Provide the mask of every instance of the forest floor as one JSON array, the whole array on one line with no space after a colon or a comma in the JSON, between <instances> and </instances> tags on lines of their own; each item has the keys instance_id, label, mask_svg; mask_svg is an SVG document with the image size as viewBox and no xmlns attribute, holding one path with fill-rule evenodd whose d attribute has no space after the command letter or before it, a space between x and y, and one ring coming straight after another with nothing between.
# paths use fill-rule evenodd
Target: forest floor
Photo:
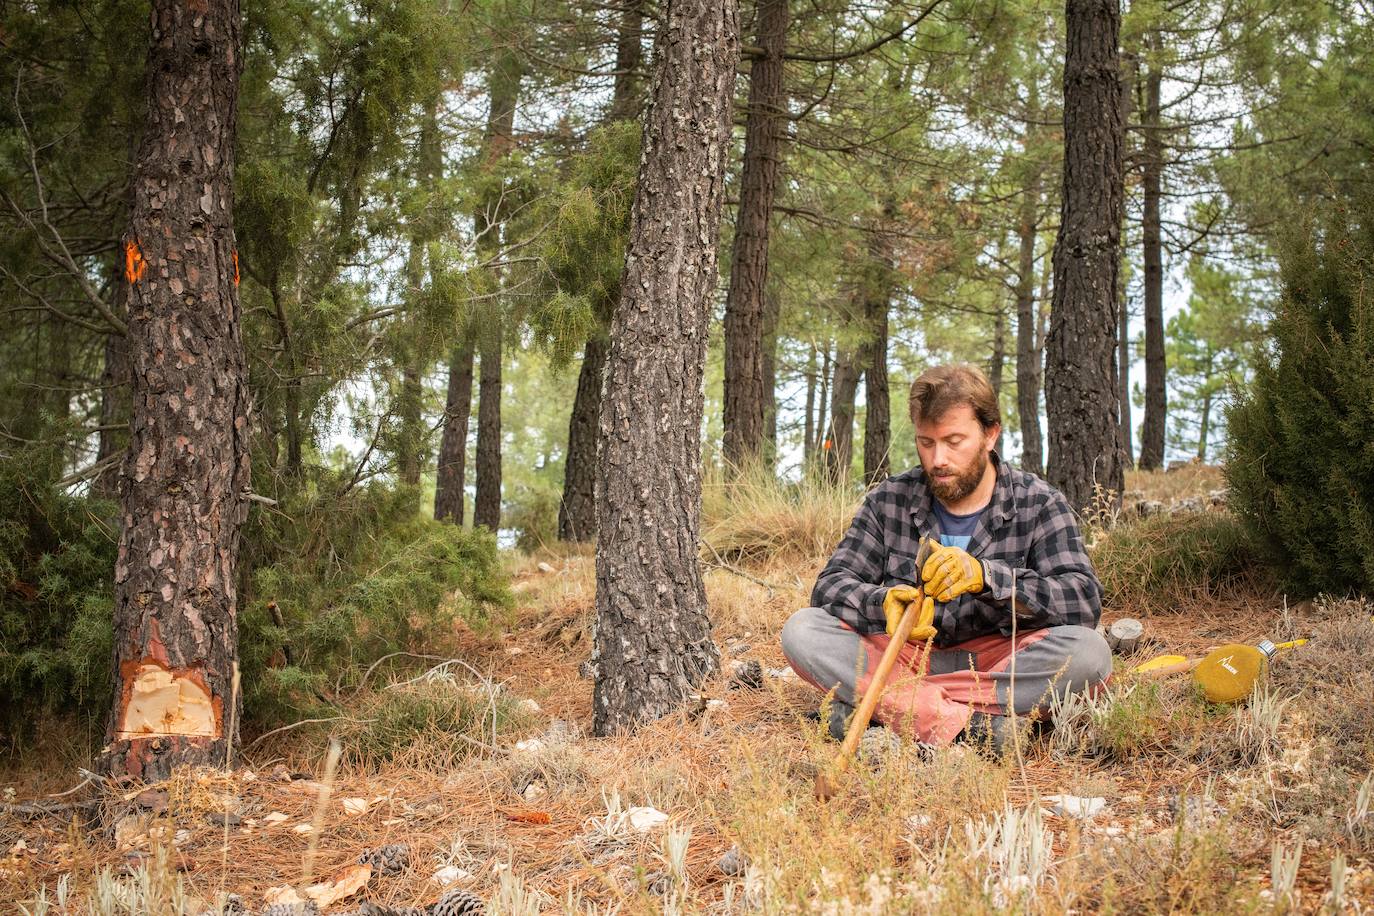
<instances>
[{"instance_id":1,"label":"forest floor","mask_svg":"<svg viewBox=\"0 0 1374 916\"><path fill-rule=\"evenodd\" d=\"M331 777L319 742L289 731L248 748L234 773L183 773L150 795L105 786L93 822L57 817L0 820L0 901L54 901L63 874L69 902L138 897L144 907L195 912L222 893L240 894L251 913L294 888L360 878L350 867L365 850L408 843L410 859L399 875L371 875L364 889L324 910L347 913L364 898L391 906L433 903L446 878L504 912L1092 912L1305 912L1374 909L1374 815L1370 811L1370 714L1374 712L1374 664L1364 650L1374 636L1367 603L1327 600L1288 609L1283 599L1247 584L1187 605L1129 608L1147 627L1143 646L1120 664L1107 696L999 763L959 745L923 761L909 746L856 766L828 805L813 799L813 775L838 748L811 718L819 697L786 668L777 637L788 614L805 603L822 555L713 565L706 582L725 673L705 690L705 711L668 718L625 738L590 739L592 683L578 672L590 654L595 574L590 556L549 554L519 559L514 570L518 608L509 627L478 632L462 625L443 654L462 658L398 689L448 692L514 711L495 734L487 721L458 754L422 739L382 763L354 751ZM1245 707L1213 707L1196 696L1185 677L1149 684L1128 674L1132 663L1162 652L1195 655L1215 644L1315 632L1314 644L1279 661L1267 687ZM62 763L7 775L11 801L38 798L77 782L75 768ZM1136 479L1137 499L1204 501L1215 474ZM1055 814L1049 795L1102 798L1103 809L1088 819ZM760 687L731 686L732 666L757 660L765 673Z\"/></svg>"}]
</instances>

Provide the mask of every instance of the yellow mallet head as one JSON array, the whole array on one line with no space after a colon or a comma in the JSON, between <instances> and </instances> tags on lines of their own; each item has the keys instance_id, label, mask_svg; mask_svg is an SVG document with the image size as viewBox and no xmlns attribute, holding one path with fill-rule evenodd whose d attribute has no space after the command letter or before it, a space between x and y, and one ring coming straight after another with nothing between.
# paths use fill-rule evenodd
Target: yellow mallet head
<instances>
[{"instance_id":1,"label":"yellow mallet head","mask_svg":"<svg viewBox=\"0 0 1374 916\"><path fill-rule=\"evenodd\" d=\"M1239 644L1227 644L1212 650L1194 669L1194 680L1202 689L1208 700L1215 703L1233 703L1248 696L1266 669L1268 659L1275 653L1275 646L1266 639L1258 646Z\"/></svg>"}]
</instances>

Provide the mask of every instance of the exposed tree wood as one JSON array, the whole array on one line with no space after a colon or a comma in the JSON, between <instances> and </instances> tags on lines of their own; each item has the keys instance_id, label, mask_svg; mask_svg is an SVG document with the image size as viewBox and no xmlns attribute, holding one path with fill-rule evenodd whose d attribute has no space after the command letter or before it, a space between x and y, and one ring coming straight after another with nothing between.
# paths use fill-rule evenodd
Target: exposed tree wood
<instances>
[{"instance_id":1,"label":"exposed tree wood","mask_svg":"<svg viewBox=\"0 0 1374 916\"><path fill-rule=\"evenodd\" d=\"M718 280L716 257L725 169L730 147L732 90L738 58L738 15L734 0L670 0L661 7L651 102L646 113L643 148L620 299L613 318L600 432L598 507L596 664L594 732L606 736L670 713L719 668L698 557L701 490L701 426L710 301Z\"/></svg>"},{"instance_id":2,"label":"exposed tree wood","mask_svg":"<svg viewBox=\"0 0 1374 916\"><path fill-rule=\"evenodd\" d=\"M1116 361L1117 289L1123 207L1123 125L1118 40L1121 14L1115 0L1068 0L1064 96L1065 154L1061 219L1054 251L1054 290L1046 357L1046 401L1049 436L1048 478L1080 512L1093 500L1095 484L1110 496L1119 496L1123 486L1123 461L1119 449Z\"/></svg>"},{"instance_id":3,"label":"exposed tree wood","mask_svg":"<svg viewBox=\"0 0 1374 916\"><path fill-rule=\"evenodd\" d=\"M764 326L766 322L769 236L772 210L780 173L785 95L783 84L783 54L790 17L789 0L761 0L757 15L757 42L764 53L753 60L750 73L749 104L741 179L740 203L737 211L724 323L723 455L729 464L741 466L760 460L765 436L766 393L764 385Z\"/></svg>"},{"instance_id":4,"label":"exposed tree wood","mask_svg":"<svg viewBox=\"0 0 1374 916\"><path fill-rule=\"evenodd\" d=\"M828 447L824 449L828 479L835 483L846 483L848 479L853 457L853 440L856 398L860 372L858 362L862 357L860 349L843 348L838 351L834 364L829 416Z\"/></svg>"},{"instance_id":5,"label":"exposed tree wood","mask_svg":"<svg viewBox=\"0 0 1374 916\"><path fill-rule=\"evenodd\" d=\"M192 6L170 0L153 0L146 89L146 128L134 166L132 213L126 238L132 414L131 439L121 486L123 521L115 570L115 696L102 763L112 772L153 780L165 778L177 764L223 764L230 723L238 721L233 690L237 661L236 591L240 530L248 506L250 403L240 327L237 258L233 224L233 184L238 78L242 68L240 11L236 0L212 0Z\"/></svg>"}]
</instances>

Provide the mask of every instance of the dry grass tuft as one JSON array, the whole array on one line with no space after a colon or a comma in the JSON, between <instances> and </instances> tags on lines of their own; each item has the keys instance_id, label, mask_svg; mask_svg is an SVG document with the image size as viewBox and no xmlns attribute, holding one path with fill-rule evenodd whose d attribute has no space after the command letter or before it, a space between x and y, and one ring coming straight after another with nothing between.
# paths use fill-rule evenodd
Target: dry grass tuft
<instances>
[{"instance_id":1,"label":"dry grass tuft","mask_svg":"<svg viewBox=\"0 0 1374 916\"><path fill-rule=\"evenodd\" d=\"M828 556L844 534L862 499L852 487L829 483L819 476L808 476L797 482L782 481L767 472L745 472L732 478L717 474L704 482L702 538L707 560L719 558L729 562L766 563Z\"/></svg>"}]
</instances>

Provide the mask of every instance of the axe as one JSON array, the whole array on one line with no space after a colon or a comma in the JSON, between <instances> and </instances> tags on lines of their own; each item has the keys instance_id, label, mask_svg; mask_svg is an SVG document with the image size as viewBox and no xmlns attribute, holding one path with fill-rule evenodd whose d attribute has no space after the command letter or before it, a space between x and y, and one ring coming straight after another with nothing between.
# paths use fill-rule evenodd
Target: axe
<instances>
[{"instance_id":1,"label":"axe","mask_svg":"<svg viewBox=\"0 0 1374 916\"><path fill-rule=\"evenodd\" d=\"M827 801L836 794L838 779L848 767L884 690L891 671L917 620L925 597L923 586L920 582L922 567L935 546L930 538L923 538L916 554L914 576L917 580L918 596L906 605L896 630L883 654L871 681L853 717L839 751L827 771L823 769L816 774L814 789L817 800Z\"/></svg>"}]
</instances>

